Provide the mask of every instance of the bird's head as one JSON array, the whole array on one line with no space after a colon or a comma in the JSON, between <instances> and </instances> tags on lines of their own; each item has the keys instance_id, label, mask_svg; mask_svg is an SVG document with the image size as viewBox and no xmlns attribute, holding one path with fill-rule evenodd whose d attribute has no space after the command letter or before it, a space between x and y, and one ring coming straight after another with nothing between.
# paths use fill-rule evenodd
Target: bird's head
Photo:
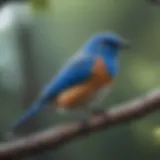
<instances>
[{"instance_id":1,"label":"bird's head","mask_svg":"<svg viewBox=\"0 0 160 160\"><path fill-rule=\"evenodd\" d=\"M88 42L87 42L85 46L85 50L89 53L98 53L100 52L104 54L117 55L117 54L120 50L129 48L129 42L118 35L114 33L101 33L97 34L91 37Z\"/></svg>"}]
</instances>

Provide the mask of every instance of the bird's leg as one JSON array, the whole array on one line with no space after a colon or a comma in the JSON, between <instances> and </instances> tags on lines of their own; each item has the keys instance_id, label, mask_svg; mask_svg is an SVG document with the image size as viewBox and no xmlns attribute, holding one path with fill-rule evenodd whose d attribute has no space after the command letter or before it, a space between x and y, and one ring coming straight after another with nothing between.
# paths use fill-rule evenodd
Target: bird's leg
<instances>
[{"instance_id":1,"label":"bird's leg","mask_svg":"<svg viewBox=\"0 0 160 160\"><path fill-rule=\"evenodd\" d=\"M91 111L91 118L95 118L93 117L100 119L98 118L105 120L106 120L106 114L104 109L96 108L92 108Z\"/></svg>"},{"instance_id":2,"label":"bird's leg","mask_svg":"<svg viewBox=\"0 0 160 160\"><path fill-rule=\"evenodd\" d=\"M86 133L88 132L88 124L86 119L82 119L80 123L81 127L81 132Z\"/></svg>"},{"instance_id":3,"label":"bird's leg","mask_svg":"<svg viewBox=\"0 0 160 160\"><path fill-rule=\"evenodd\" d=\"M90 117L88 116L94 116L103 115L105 119L105 114L104 109L94 108L86 108L86 110L83 110L80 115L80 124L82 128L81 127L81 131L86 133L87 131L88 133L88 122ZM87 117L86 112L90 113L89 114Z\"/></svg>"},{"instance_id":4,"label":"bird's leg","mask_svg":"<svg viewBox=\"0 0 160 160\"><path fill-rule=\"evenodd\" d=\"M89 119L88 115L86 115L87 110L84 109L84 110L79 111L82 113L79 114L80 118L80 122L81 130L80 128L81 132L86 133L88 132L88 119Z\"/></svg>"},{"instance_id":5,"label":"bird's leg","mask_svg":"<svg viewBox=\"0 0 160 160\"><path fill-rule=\"evenodd\" d=\"M105 113L104 109L96 108L92 108L91 111L93 116L100 115L104 114L105 117Z\"/></svg>"}]
</instances>

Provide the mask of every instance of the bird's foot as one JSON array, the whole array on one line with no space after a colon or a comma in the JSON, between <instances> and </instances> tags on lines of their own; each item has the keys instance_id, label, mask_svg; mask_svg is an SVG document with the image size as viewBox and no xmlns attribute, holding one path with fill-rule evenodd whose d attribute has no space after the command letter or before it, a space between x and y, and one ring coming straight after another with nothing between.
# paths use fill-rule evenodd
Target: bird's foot
<instances>
[{"instance_id":1,"label":"bird's foot","mask_svg":"<svg viewBox=\"0 0 160 160\"><path fill-rule=\"evenodd\" d=\"M93 116L104 115L105 117L105 113L104 109L101 109L95 108L93 109L92 110L92 114Z\"/></svg>"},{"instance_id":2,"label":"bird's foot","mask_svg":"<svg viewBox=\"0 0 160 160\"><path fill-rule=\"evenodd\" d=\"M81 132L86 133L88 132L88 116L83 114L83 116L81 113L80 121L79 126L80 124L80 130Z\"/></svg>"},{"instance_id":3,"label":"bird's foot","mask_svg":"<svg viewBox=\"0 0 160 160\"><path fill-rule=\"evenodd\" d=\"M80 122L81 128L81 132L86 133L87 133L89 129L88 126L88 117L84 116L82 116ZM105 116L105 111L102 109L95 108L91 110L93 111L89 112L91 113L91 116L96 116L100 115L104 116L105 119L106 114Z\"/></svg>"},{"instance_id":4,"label":"bird's foot","mask_svg":"<svg viewBox=\"0 0 160 160\"><path fill-rule=\"evenodd\" d=\"M81 132L86 133L88 132L88 124L87 119L83 119L80 121L81 131Z\"/></svg>"}]
</instances>

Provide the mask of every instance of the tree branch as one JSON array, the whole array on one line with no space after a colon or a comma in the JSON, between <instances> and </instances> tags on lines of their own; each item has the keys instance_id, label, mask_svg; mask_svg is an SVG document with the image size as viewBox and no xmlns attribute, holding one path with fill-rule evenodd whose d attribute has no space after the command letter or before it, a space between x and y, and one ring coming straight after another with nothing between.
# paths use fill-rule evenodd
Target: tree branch
<instances>
[{"instance_id":1,"label":"tree branch","mask_svg":"<svg viewBox=\"0 0 160 160\"><path fill-rule=\"evenodd\" d=\"M155 91L154 91L134 100L131 101L121 105L113 107L110 109L105 111L105 116L104 114L100 114L95 116L92 116L88 119L87 124L87 129L84 131L81 123L76 121L77 122L72 122L64 124L40 133L36 133L24 138L19 139L11 142L7 142L0 145L0 159L2 160L18 158L28 156L36 153L40 153L49 149L55 149L70 141L78 137L94 131L97 131L104 128L132 120L133 119L142 117L156 110L160 109L160 89Z\"/></svg>"}]
</instances>

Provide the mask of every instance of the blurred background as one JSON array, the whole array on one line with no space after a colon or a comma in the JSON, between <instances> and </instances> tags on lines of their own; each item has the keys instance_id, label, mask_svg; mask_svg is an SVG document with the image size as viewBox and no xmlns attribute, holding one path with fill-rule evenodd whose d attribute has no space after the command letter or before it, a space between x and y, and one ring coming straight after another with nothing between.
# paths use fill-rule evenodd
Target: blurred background
<instances>
[{"instance_id":1,"label":"blurred background","mask_svg":"<svg viewBox=\"0 0 160 160\"><path fill-rule=\"evenodd\" d=\"M9 2L1 5L0 12L0 131L2 134L0 138L3 142L5 132L7 128L33 101L39 93L42 88L73 53L93 34L100 31L113 31L121 35L131 41L132 48L121 55L121 71L117 78L117 80L112 92L106 100L102 107L114 105L140 95L160 86L160 17L160 7L152 4L145 0L100 0L96 1L90 0L22 0L16 1L12 0ZM146 117L96 133L90 135L74 141L55 151L52 150L47 153L34 157L34 160L68 159L73 160L86 160L90 159L97 160L151 160L156 160L160 159L160 116L158 111ZM27 134L45 129L74 118L70 115L60 116L52 112L52 108L48 108L40 113L21 128L17 134Z\"/></svg>"}]
</instances>

